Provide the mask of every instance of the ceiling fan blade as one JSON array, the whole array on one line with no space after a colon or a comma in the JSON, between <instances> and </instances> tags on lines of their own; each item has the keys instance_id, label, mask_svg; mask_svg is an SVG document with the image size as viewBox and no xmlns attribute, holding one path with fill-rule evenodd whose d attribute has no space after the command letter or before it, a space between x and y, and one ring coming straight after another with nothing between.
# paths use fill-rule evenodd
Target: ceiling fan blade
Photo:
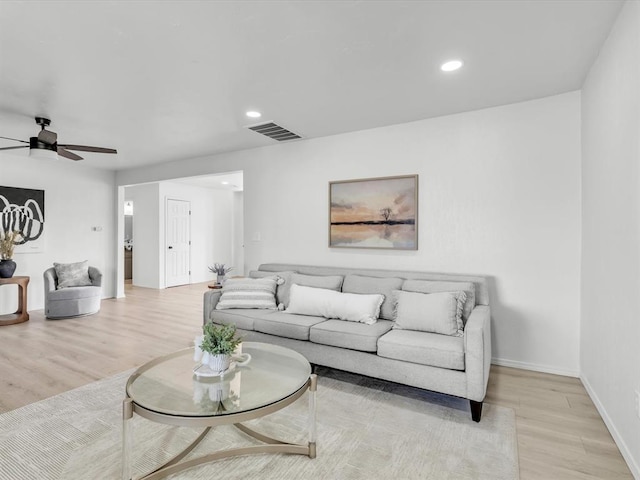
<instances>
[{"instance_id":1,"label":"ceiling fan blade","mask_svg":"<svg viewBox=\"0 0 640 480\"><path fill-rule=\"evenodd\" d=\"M28 146L26 145L21 145L23 146L6 147L4 147L0 148L0 150L8 150L24 148L28 148Z\"/></svg>"},{"instance_id":2,"label":"ceiling fan blade","mask_svg":"<svg viewBox=\"0 0 640 480\"><path fill-rule=\"evenodd\" d=\"M28 144L30 143L27 141L16 139L13 138L0 136L1 139L3 139L15 141Z\"/></svg>"},{"instance_id":3,"label":"ceiling fan blade","mask_svg":"<svg viewBox=\"0 0 640 480\"><path fill-rule=\"evenodd\" d=\"M66 149L71 150L91 152L98 153L117 154L117 150L109 148L98 147L79 145L66 144L62 145L59 144L58 147L62 147Z\"/></svg>"},{"instance_id":4,"label":"ceiling fan blade","mask_svg":"<svg viewBox=\"0 0 640 480\"><path fill-rule=\"evenodd\" d=\"M58 145L57 150L58 155L62 156L69 159L74 160L74 161L83 160L83 157L81 157L73 153L66 150L60 146L59 147Z\"/></svg>"}]
</instances>

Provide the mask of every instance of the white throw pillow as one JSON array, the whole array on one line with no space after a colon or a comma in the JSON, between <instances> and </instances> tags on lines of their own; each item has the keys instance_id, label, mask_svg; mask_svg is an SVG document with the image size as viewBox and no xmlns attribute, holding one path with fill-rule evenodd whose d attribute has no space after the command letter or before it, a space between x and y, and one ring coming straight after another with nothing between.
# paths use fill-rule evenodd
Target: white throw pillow
<instances>
[{"instance_id":1,"label":"white throw pillow","mask_svg":"<svg viewBox=\"0 0 640 480\"><path fill-rule=\"evenodd\" d=\"M436 293L428 294L395 290L394 294L397 313L394 328L435 333L454 336L462 336L463 328L462 313L466 296L465 291Z\"/></svg>"},{"instance_id":2,"label":"white throw pillow","mask_svg":"<svg viewBox=\"0 0 640 480\"><path fill-rule=\"evenodd\" d=\"M274 310L277 309L275 295L277 283L277 277L273 276L259 279L240 278L236 279L231 278L226 280L223 285L221 297L216 306L216 310L233 309L270 309Z\"/></svg>"},{"instance_id":3,"label":"white throw pillow","mask_svg":"<svg viewBox=\"0 0 640 480\"><path fill-rule=\"evenodd\" d=\"M384 300L384 296L379 294L359 294L343 293L321 288L308 287L295 284L292 284L290 291L290 302L285 312L306 315L317 316L364 323L370 325L376 323L379 316L381 304Z\"/></svg>"}]
</instances>

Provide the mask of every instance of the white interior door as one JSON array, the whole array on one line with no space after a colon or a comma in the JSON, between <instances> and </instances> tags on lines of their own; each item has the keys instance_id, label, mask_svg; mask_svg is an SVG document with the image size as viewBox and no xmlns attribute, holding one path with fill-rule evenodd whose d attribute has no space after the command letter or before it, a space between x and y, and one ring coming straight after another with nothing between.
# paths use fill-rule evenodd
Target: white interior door
<instances>
[{"instance_id":1,"label":"white interior door","mask_svg":"<svg viewBox=\"0 0 640 480\"><path fill-rule=\"evenodd\" d=\"M190 283L190 201L167 199L166 208L166 229L165 276L165 282L167 287L188 284Z\"/></svg>"}]
</instances>

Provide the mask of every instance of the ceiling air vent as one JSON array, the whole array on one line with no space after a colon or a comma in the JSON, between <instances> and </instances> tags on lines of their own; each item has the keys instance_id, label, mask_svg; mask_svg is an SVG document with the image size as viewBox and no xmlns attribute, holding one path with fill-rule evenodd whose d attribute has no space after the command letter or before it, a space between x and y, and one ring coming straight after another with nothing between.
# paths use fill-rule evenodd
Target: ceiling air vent
<instances>
[{"instance_id":1,"label":"ceiling air vent","mask_svg":"<svg viewBox=\"0 0 640 480\"><path fill-rule=\"evenodd\" d=\"M273 122L264 123L250 126L246 127L256 132L278 141L285 141L302 138L302 137L292 132Z\"/></svg>"}]
</instances>

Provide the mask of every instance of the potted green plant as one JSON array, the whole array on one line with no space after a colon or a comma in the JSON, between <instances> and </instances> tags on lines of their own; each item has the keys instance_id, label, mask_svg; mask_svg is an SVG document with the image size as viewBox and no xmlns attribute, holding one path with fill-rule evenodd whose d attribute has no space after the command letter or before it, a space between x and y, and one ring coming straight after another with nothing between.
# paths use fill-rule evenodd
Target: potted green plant
<instances>
[{"instance_id":1,"label":"potted green plant","mask_svg":"<svg viewBox=\"0 0 640 480\"><path fill-rule=\"evenodd\" d=\"M215 263L214 266L209 266L208 268L212 273L216 273L217 277L216 282L219 286L224 282L226 274L232 270L233 270L233 267L228 267L223 263Z\"/></svg>"},{"instance_id":2,"label":"potted green plant","mask_svg":"<svg viewBox=\"0 0 640 480\"><path fill-rule=\"evenodd\" d=\"M16 263L12 260L14 252L15 245L23 239L19 231L10 231L8 232L0 232L0 278L12 278L16 268Z\"/></svg>"},{"instance_id":3,"label":"potted green plant","mask_svg":"<svg viewBox=\"0 0 640 480\"><path fill-rule=\"evenodd\" d=\"M196 361L201 360L202 365L207 365L210 369L209 373L213 375L218 375L229 369L232 357L237 348L242 343L242 338L236 335L237 331L235 325L217 325L212 323L208 323L203 326L203 335L195 338L195 354L194 358ZM247 364L251 357L248 353L235 357L238 366ZM201 375L203 372L198 373L196 368L196 374Z\"/></svg>"}]
</instances>

